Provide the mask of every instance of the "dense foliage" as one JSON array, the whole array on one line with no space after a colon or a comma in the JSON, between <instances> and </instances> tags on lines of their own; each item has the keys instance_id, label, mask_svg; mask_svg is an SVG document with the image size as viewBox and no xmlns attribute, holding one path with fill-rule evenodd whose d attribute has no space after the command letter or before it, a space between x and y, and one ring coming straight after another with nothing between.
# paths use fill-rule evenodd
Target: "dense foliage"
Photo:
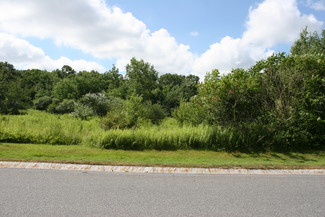
<instances>
[{"instance_id":1,"label":"dense foliage","mask_svg":"<svg viewBox=\"0 0 325 217\"><path fill-rule=\"evenodd\" d=\"M27 109L35 109L57 114L69 114L73 117L86 121L97 119L96 123L105 132L100 139L87 139L88 142L107 148L140 149L152 148L161 149L195 148L204 149L236 151L259 151L324 150L325 146L325 55L325 29L321 35L310 33L305 29L292 47L290 54L280 53L258 62L249 69L234 69L228 74L222 76L216 68L208 73L203 82L199 84L199 77L192 75L165 74L160 76L152 65L146 62L132 58L127 66L125 75L121 74L115 66L110 70L102 74L95 71L85 71L77 72L68 65L51 72L37 69L25 70L16 70L13 65L6 62L0 62L0 114L18 114ZM40 141L51 143L64 143L65 137L69 144L77 144L84 140L80 138L70 141L67 134L53 141L51 132L40 137ZM5 137L11 133L0 128L1 141L14 141ZM171 117L178 121L172 125L157 126ZM179 135L174 138L173 130L181 133L189 140L183 141ZM154 134L161 130L160 137ZM190 133L183 129L191 129ZM3 116L6 121L9 116Z\"/></svg>"}]
</instances>

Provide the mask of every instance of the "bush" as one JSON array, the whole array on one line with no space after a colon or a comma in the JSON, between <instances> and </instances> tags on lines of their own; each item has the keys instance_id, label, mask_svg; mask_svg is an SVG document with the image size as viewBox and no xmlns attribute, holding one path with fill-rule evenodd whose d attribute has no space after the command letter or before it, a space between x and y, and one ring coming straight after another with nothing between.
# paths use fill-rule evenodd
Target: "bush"
<instances>
[{"instance_id":1,"label":"bush","mask_svg":"<svg viewBox=\"0 0 325 217\"><path fill-rule=\"evenodd\" d=\"M80 104L75 104L75 107L73 113L72 111L72 116L79 118L81 118L83 120L87 120L87 118L93 116L95 113L92 108L86 105Z\"/></svg>"},{"instance_id":2,"label":"bush","mask_svg":"<svg viewBox=\"0 0 325 217\"><path fill-rule=\"evenodd\" d=\"M34 107L38 110L46 110L51 103L52 105L52 98L48 96L44 96L39 98L38 98L35 100L34 100L33 104L34 102Z\"/></svg>"},{"instance_id":3,"label":"bush","mask_svg":"<svg viewBox=\"0 0 325 217\"><path fill-rule=\"evenodd\" d=\"M100 93L89 93L85 95L80 99L80 103L92 109L94 113L95 114L101 116L105 116L111 109L110 101L104 94Z\"/></svg>"},{"instance_id":4,"label":"bush","mask_svg":"<svg viewBox=\"0 0 325 217\"><path fill-rule=\"evenodd\" d=\"M101 119L100 124L101 128L105 129L103 130L116 129L122 129L129 128L130 124L128 119L124 112L119 112L115 111L117 112L109 112L105 117Z\"/></svg>"},{"instance_id":5,"label":"bush","mask_svg":"<svg viewBox=\"0 0 325 217\"><path fill-rule=\"evenodd\" d=\"M182 125L185 124L198 125L202 123L203 123L206 118L206 113L203 112L201 107L197 104L192 102L189 102L181 101L180 106L177 108L172 112L172 116Z\"/></svg>"},{"instance_id":6,"label":"bush","mask_svg":"<svg viewBox=\"0 0 325 217\"><path fill-rule=\"evenodd\" d=\"M167 115L166 110L159 104L153 104L149 101L143 102L142 96L131 96L129 100L123 101L113 98L111 100L111 104L113 109L101 120L101 127L106 130L111 129L121 129L139 127L150 126L153 124L159 124Z\"/></svg>"},{"instance_id":7,"label":"bush","mask_svg":"<svg viewBox=\"0 0 325 217\"><path fill-rule=\"evenodd\" d=\"M146 102L144 105L144 112L142 116L143 119L147 119L148 120L154 124L159 124L167 115L167 111L159 104L153 104L150 102Z\"/></svg>"},{"instance_id":8,"label":"bush","mask_svg":"<svg viewBox=\"0 0 325 217\"><path fill-rule=\"evenodd\" d=\"M74 111L76 104L77 103L73 100L70 100L66 99L64 100L55 107L54 111L56 111L53 113L61 114L72 113Z\"/></svg>"}]
</instances>

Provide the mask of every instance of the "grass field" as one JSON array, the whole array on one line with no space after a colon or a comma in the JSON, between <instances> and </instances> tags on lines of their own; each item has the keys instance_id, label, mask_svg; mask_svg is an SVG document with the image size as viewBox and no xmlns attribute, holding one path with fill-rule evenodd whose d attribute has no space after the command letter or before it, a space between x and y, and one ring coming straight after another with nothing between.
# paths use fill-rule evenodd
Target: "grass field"
<instances>
[{"instance_id":1,"label":"grass field","mask_svg":"<svg viewBox=\"0 0 325 217\"><path fill-rule=\"evenodd\" d=\"M28 161L51 162L74 163L96 164L107 165L129 165L152 166L165 166L188 167L207 167L232 168L237 167L244 168L277 169L320 168L325 168L325 152L309 153L263 153L257 154L216 152L212 151L178 150L179 151L155 151L151 150L145 151L136 151L108 150L79 145L68 146L58 145L28 144L4 143L0 143L0 160L15 161Z\"/></svg>"},{"instance_id":2,"label":"grass field","mask_svg":"<svg viewBox=\"0 0 325 217\"><path fill-rule=\"evenodd\" d=\"M223 152L224 147L236 147L242 138L226 128L214 128L202 125L196 126L180 126L172 119L167 119L158 126L152 126L121 130L105 130L100 127L100 119L94 118L87 121L78 119L68 115L55 115L33 110L29 110L27 115L0 115L0 160L21 161L32 161L78 163L114 165L174 166L189 167L217 167L228 168L232 167L257 168L325 168L325 151L321 151L309 153L296 153L254 152L253 154L236 152ZM128 150L142 150L140 151L126 151Z\"/></svg>"}]
</instances>

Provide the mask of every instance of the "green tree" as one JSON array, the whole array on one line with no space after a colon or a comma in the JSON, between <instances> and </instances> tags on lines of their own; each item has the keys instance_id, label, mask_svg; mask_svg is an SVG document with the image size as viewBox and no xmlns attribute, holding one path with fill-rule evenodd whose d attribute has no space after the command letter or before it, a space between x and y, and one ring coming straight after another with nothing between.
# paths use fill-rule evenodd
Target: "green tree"
<instances>
[{"instance_id":1,"label":"green tree","mask_svg":"<svg viewBox=\"0 0 325 217\"><path fill-rule=\"evenodd\" d=\"M307 149L324 147L325 140L324 136L325 126L325 115L324 111L325 103L325 56L321 54L293 55L286 56L282 54L270 56L267 60L260 61L255 65L263 71L263 85L265 88L268 96L271 100L268 106L269 119L272 124L270 126L276 134L277 139L281 149Z\"/></svg>"},{"instance_id":2,"label":"green tree","mask_svg":"<svg viewBox=\"0 0 325 217\"><path fill-rule=\"evenodd\" d=\"M0 62L0 113L7 114L18 114L20 109L26 108L26 103L28 102L28 98L25 90L22 86L22 80L20 72L14 68L14 66L6 62Z\"/></svg>"},{"instance_id":3,"label":"green tree","mask_svg":"<svg viewBox=\"0 0 325 217\"><path fill-rule=\"evenodd\" d=\"M240 69L234 69L231 73L221 77L218 70L214 70L206 76L205 81L199 87L199 92L197 101L205 110L209 115L207 118L210 123L219 124L226 126L234 126L244 122L253 122L260 117L264 113L265 109L264 107L265 97L262 84L261 75L252 71Z\"/></svg>"},{"instance_id":4,"label":"green tree","mask_svg":"<svg viewBox=\"0 0 325 217\"><path fill-rule=\"evenodd\" d=\"M96 71L89 71L91 72L85 71L80 71L76 76L72 78L75 82L77 86L78 92L78 98L79 98L89 93L95 93L106 92L108 83L104 78L105 76Z\"/></svg>"},{"instance_id":5,"label":"green tree","mask_svg":"<svg viewBox=\"0 0 325 217\"><path fill-rule=\"evenodd\" d=\"M53 101L51 97L47 96L43 96L38 98L33 101L34 107L38 110L46 110L50 104L52 104Z\"/></svg>"},{"instance_id":6,"label":"green tree","mask_svg":"<svg viewBox=\"0 0 325 217\"><path fill-rule=\"evenodd\" d=\"M70 78L66 78L55 84L55 85L52 92L53 97L54 97L62 101L65 99L78 99L80 96L80 92L79 92L77 83L75 79Z\"/></svg>"},{"instance_id":7,"label":"green tree","mask_svg":"<svg viewBox=\"0 0 325 217\"><path fill-rule=\"evenodd\" d=\"M155 94L155 91L158 87L157 81L158 79L158 73L154 68L153 66L148 63L147 63L142 60L139 61L134 58L133 57L128 65L127 63L126 70L126 84L128 88L128 95L140 95L142 96L144 100L150 100L154 102L157 101Z\"/></svg>"},{"instance_id":8,"label":"green tree","mask_svg":"<svg viewBox=\"0 0 325 217\"><path fill-rule=\"evenodd\" d=\"M320 35L316 32L312 33L308 32L308 28L305 28L300 34L300 38L296 41L294 43L292 47L291 48L291 54L294 55L314 54L325 54L325 29L323 29L321 35Z\"/></svg>"},{"instance_id":9,"label":"green tree","mask_svg":"<svg viewBox=\"0 0 325 217\"><path fill-rule=\"evenodd\" d=\"M31 102L36 99L42 97L47 96L51 96L51 93L54 85L57 81L53 75L53 74L43 70L35 69L32 69L28 70L24 70L21 72L22 78L22 85L25 90L26 90L28 95L30 99L28 100Z\"/></svg>"},{"instance_id":10,"label":"green tree","mask_svg":"<svg viewBox=\"0 0 325 217\"><path fill-rule=\"evenodd\" d=\"M194 101L196 101L196 97L194 97L190 102L182 101L180 103L179 107L178 107L172 112L172 116L182 125L185 124L198 125L204 123L206 118L206 114L203 107L199 104Z\"/></svg>"},{"instance_id":11,"label":"green tree","mask_svg":"<svg viewBox=\"0 0 325 217\"><path fill-rule=\"evenodd\" d=\"M124 80L123 75L119 73L119 69L114 65L113 65L112 69L104 73L104 80L106 80L108 84L108 91L110 91L119 88L122 84Z\"/></svg>"},{"instance_id":12,"label":"green tree","mask_svg":"<svg viewBox=\"0 0 325 217\"><path fill-rule=\"evenodd\" d=\"M179 106L181 101L182 100L189 101L191 97L192 97L197 94L197 86L199 82L199 77L197 76L191 75L187 76L175 74L171 74L167 73L159 77L158 81L161 91L160 101L168 110L170 112L175 108Z\"/></svg>"},{"instance_id":13,"label":"green tree","mask_svg":"<svg viewBox=\"0 0 325 217\"><path fill-rule=\"evenodd\" d=\"M76 72L72 67L68 65L63 65L61 69L57 69L52 72L52 74L53 74L58 77L58 78L63 79L69 76L73 76L77 73Z\"/></svg>"}]
</instances>

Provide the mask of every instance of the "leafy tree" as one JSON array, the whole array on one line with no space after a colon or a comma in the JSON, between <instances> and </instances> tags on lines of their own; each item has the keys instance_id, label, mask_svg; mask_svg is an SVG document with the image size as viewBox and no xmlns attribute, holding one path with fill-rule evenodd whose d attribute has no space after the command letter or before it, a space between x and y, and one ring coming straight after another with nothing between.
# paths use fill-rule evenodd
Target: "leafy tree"
<instances>
[{"instance_id":1,"label":"leafy tree","mask_svg":"<svg viewBox=\"0 0 325 217\"><path fill-rule=\"evenodd\" d=\"M61 69L61 70L63 74L72 75L76 74L76 72L72 67L68 65L64 65Z\"/></svg>"},{"instance_id":2,"label":"leafy tree","mask_svg":"<svg viewBox=\"0 0 325 217\"><path fill-rule=\"evenodd\" d=\"M186 76L184 81L182 85L182 99L186 99L184 100L189 101L193 96L197 95L198 91L199 79L199 77L195 75L190 75Z\"/></svg>"},{"instance_id":3,"label":"leafy tree","mask_svg":"<svg viewBox=\"0 0 325 217\"><path fill-rule=\"evenodd\" d=\"M262 68L263 74L263 85L272 103L268 103L269 118L272 124L270 126L276 134L276 136L282 149L294 148L297 149L303 149L321 147L325 140L323 132L325 131L325 113L323 108L325 107L325 85L324 81L325 71L325 60L324 55L317 54L286 56L283 53L269 57L267 60L258 62L256 66Z\"/></svg>"},{"instance_id":4,"label":"leafy tree","mask_svg":"<svg viewBox=\"0 0 325 217\"><path fill-rule=\"evenodd\" d=\"M176 74L172 74L166 73L168 74L161 75L159 78L158 82L161 89L161 95L160 100L163 105L170 111L174 108L178 106L183 96L182 95L182 84L184 83L185 77L185 76L180 75Z\"/></svg>"},{"instance_id":5,"label":"leafy tree","mask_svg":"<svg viewBox=\"0 0 325 217\"><path fill-rule=\"evenodd\" d=\"M148 63L147 63L142 60L139 61L134 58L132 58L129 63L126 67L126 80L127 78L126 84L128 88L128 94L129 96L134 95L141 95L145 101L146 100L157 101L154 92L157 88L158 73L154 68L153 66Z\"/></svg>"},{"instance_id":6,"label":"leafy tree","mask_svg":"<svg viewBox=\"0 0 325 217\"><path fill-rule=\"evenodd\" d=\"M160 100L163 105L170 111L175 108L179 106L181 100L189 101L191 97L192 97L197 94L197 86L199 82L199 77L197 76L191 75L187 76L175 74L170 74L168 73L161 76L160 76L158 81L161 91L161 95Z\"/></svg>"},{"instance_id":7,"label":"leafy tree","mask_svg":"<svg viewBox=\"0 0 325 217\"><path fill-rule=\"evenodd\" d=\"M57 81L54 76L50 73L46 71L37 69L31 69L29 70L24 70L21 72L22 78L22 85L23 87L27 92L29 99L30 102L36 99L37 98L45 96L51 96L51 92L53 88L54 85Z\"/></svg>"},{"instance_id":8,"label":"leafy tree","mask_svg":"<svg viewBox=\"0 0 325 217\"><path fill-rule=\"evenodd\" d=\"M291 48L291 54L294 55L314 54L325 54L325 29L323 29L321 35L320 34L319 36L317 32L312 33L308 32L308 28L305 28L300 34L300 38L296 41L295 42Z\"/></svg>"},{"instance_id":9,"label":"leafy tree","mask_svg":"<svg viewBox=\"0 0 325 217\"><path fill-rule=\"evenodd\" d=\"M104 73L104 80L106 80L108 84L108 91L110 91L119 88L122 84L124 80L123 75L121 74L119 74L119 70L114 64L112 68L112 69Z\"/></svg>"},{"instance_id":10,"label":"leafy tree","mask_svg":"<svg viewBox=\"0 0 325 217\"><path fill-rule=\"evenodd\" d=\"M75 80L71 78L65 78L54 85L52 93L53 96L61 101L65 99L78 99L80 96L76 80Z\"/></svg>"},{"instance_id":11,"label":"leafy tree","mask_svg":"<svg viewBox=\"0 0 325 217\"><path fill-rule=\"evenodd\" d=\"M214 70L206 76L205 81L199 87L199 92L197 101L205 110L209 115L207 118L210 123L217 123L226 126L230 125L233 126L240 124L242 122L253 122L264 113L264 105L265 99L260 74L240 69L235 69L229 74L221 77L218 70Z\"/></svg>"},{"instance_id":12,"label":"leafy tree","mask_svg":"<svg viewBox=\"0 0 325 217\"><path fill-rule=\"evenodd\" d=\"M52 105L52 101L53 102L51 97L47 96L43 96L43 97L38 98L35 100L34 100L33 104L34 102L34 107L38 110L46 110L51 103Z\"/></svg>"},{"instance_id":13,"label":"leafy tree","mask_svg":"<svg viewBox=\"0 0 325 217\"><path fill-rule=\"evenodd\" d=\"M183 83L185 78L186 77L182 75L174 74L167 73L160 76L158 81L160 85L164 88L168 88L169 89L174 86L181 86Z\"/></svg>"},{"instance_id":14,"label":"leafy tree","mask_svg":"<svg viewBox=\"0 0 325 217\"><path fill-rule=\"evenodd\" d=\"M96 71L89 71L91 72L85 71L80 71L73 79L77 85L78 93L78 98L79 98L89 93L95 93L106 92L108 83L104 78L105 76L101 74Z\"/></svg>"},{"instance_id":15,"label":"leafy tree","mask_svg":"<svg viewBox=\"0 0 325 217\"><path fill-rule=\"evenodd\" d=\"M14 68L14 66L6 62L0 62L0 113L9 114L18 114L20 109L24 109L28 100L28 98L26 92L22 87L21 83L22 83L21 75L19 71Z\"/></svg>"},{"instance_id":16,"label":"leafy tree","mask_svg":"<svg viewBox=\"0 0 325 217\"><path fill-rule=\"evenodd\" d=\"M62 79L69 77L67 76L72 76L76 74L75 70L70 66L66 65L65 65L60 69L62 70L58 69L55 70L51 73L53 74L59 78Z\"/></svg>"}]
</instances>

